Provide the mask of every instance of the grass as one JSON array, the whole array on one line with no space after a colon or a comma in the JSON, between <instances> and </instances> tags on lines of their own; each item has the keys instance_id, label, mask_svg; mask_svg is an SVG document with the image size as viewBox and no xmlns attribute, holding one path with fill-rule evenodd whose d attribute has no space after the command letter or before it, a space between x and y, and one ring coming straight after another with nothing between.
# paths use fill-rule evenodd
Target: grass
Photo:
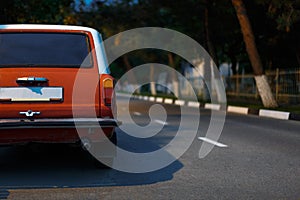
<instances>
[{"instance_id":1,"label":"grass","mask_svg":"<svg viewBox=\"0 0 300 200\"><path fill-rule=\"evenodd\" d=\"M278 107L280 108L273 109L271 110L276 110L289 112L297 114L300 114L300 105L289 105L291 106Z\"/></svg>"},{"instance_id":2,"label":"grass","mask_svg":"<svg viewBox=\"0 0 300 200\"><path fill-rule=\"evenodd\" d=\"M227 104L229 105L236 106L247 107L253 109L264 109L281 111L292 112L290 113L300 114L300 104L280 104L278 108L265 108L261 102L260 103L260 99L242 98L230 98L229 96Z\"/></svg>"}]
</instances>

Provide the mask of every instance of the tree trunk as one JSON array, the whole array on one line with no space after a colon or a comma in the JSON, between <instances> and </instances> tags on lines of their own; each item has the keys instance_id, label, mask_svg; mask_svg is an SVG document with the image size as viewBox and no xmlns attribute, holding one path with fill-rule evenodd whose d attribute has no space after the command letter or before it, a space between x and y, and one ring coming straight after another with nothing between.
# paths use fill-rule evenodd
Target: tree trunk
<instances>
[{"instance_id":1,"label":"tree trunk","mask_svg":"<svg viewBox=\"0 0 300 200\"><path fill-rule=\"evenodd\" d=\"M205 2L204 19L204 31L206 43L207 49L210 55L214 61L217 67L218 66L219 68L219 64L218 60L213 43L211 39L210 29L209 24L209 7L208 9L209 4L209 0L206 0Z\"/></svg>"},{"instance_id":2,"label":"tree trunk","mask_svg":"<svg viewBox=\"0 0 300 200\"><path fill-rule=\"evenodd\" d=\"M263 68L261 60L257 50L254 36L250 22L247 15L243 0L232 0L232 3L236 11L237 15L241 28L241 29L246 47L247 52L253 69L258 90L264 106L267 107L278 107L278 105L271 91L271 89L267 80L267 78L263 73Z\"/></svg>"},{"instance_id":3,"label":"tree trunk","mask_svg":"<svg viewBox=\"0 0 300 200\"><path fill-rule=\"evenodd\" d=\"M299 67L300 65L300 49L297 49L296 52L296 56Z\"/></svg>"},{"instance_id":4,"label":"tree trunk","mask_svg":"<svg viewBox=\"0 0 300 200\"><path fill-rule=\"evenodd\" d=\"M173 71L171 75L172 84L173 88L173 92L176 97L179 97L180 93L179 92L179 85L178 78L176 72L176 71ZM168 58L169 66L170 66L175 70L175 66L174 59L172 53L169 52L168 54Z\"/></svg>"},{"instance_id":5,"label":"tree trunk","mask_svg":"<svg viewBox=\"0 0 300 200\"><path fill-rule=\"evenodd\" d=\"M127 72L131 70L132 68L131 64L130 63L129 59L127 55L124 55L123 57L123 61L126 68ZM137 80L133 73L129 73L128 76L130 80L128 80L128 83L133 85L134 86L138 85L137 84ZM140 88L138 88L137 91L134 92L140 93Z\"/></svg>"},{"instance_id":6,"label":"tree trunk","mask_svg":"<svg viewBox=\"0 0 300 200\"><path fill-rule=\"evenodd\" d=\"M231 67L233 75L236 75L238 73L237 70L237 59L235 53L234 54L233 50L229 50L228 56L229 56L231 63Z\"/></svg>"},{"instance_id":7,"label":"tree trunk","mask_svg":"<svg viewBox=\"0 0 300 200\"><path fill-rule=\"evenodd\" d=\"M150 82L151 80L150 85L150 89L151 95L156 96L157 92L156 91L154 75L154 69L155 71L154 66L155 65L151 64L150 69Z\"/></svg>"}]
</instances>

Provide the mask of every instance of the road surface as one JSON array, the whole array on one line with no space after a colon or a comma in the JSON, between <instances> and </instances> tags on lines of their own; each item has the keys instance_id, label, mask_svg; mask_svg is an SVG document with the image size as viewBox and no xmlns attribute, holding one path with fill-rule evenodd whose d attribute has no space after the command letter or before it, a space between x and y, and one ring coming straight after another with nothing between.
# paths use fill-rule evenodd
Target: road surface
<instances>
[{"instance_id":1,"label":"road surface","mask_svg":"<svg viewBox=\"0 0 300 200\"><path fill-rule=\"evenodd\" d=\"M216 146L203 160L198 157L200 146L205 141L197 139L199 137L205 138L205 134L210 120L210 110L201 110L200 124L196 139L182 157L167 167L154 172L140 174L128 173L112 170L96 168L85 152L80 149L63 145L37 145L29 147L1 147L0 152L0 197L4 199L147 199L293 199L300 199L300 122L272 119L255 116L247 116L235 114L227 114L225 125L221 136L217 142L225 146ZM175 135L180 121L180 111L178 106L172 105L164 105L168 115L167 121L161 133L151 139L134 139L118 129L118 141L121 148L136 152L145 152L157 150L167 144ZM138 100L133 100L130 105L130 111L135 122L141 125L147 125L149 121L148 109L154 103ZM189 107L188 116L191 122L199 120L196 116L195 109ZM120 111L122 115L122 107L118 107Z\"/></svg>"}]
</instances>

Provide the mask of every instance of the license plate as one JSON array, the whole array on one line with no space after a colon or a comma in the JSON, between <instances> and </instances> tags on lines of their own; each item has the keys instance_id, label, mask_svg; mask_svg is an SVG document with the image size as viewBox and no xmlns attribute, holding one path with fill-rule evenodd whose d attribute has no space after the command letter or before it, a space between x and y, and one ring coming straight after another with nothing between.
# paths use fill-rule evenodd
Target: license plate
<instances>
[{"instance_id":1,"label":"license plate","mask_svg":"<svg viewBox=\"0 0 300 200\"><path fill-rule=\"evenodd\" d=\"M63 88L61 87L4 87L0 88L0 101L12 101L16 102L29 101L62 101L63 99Z\"/></svg>"}]
</instances>

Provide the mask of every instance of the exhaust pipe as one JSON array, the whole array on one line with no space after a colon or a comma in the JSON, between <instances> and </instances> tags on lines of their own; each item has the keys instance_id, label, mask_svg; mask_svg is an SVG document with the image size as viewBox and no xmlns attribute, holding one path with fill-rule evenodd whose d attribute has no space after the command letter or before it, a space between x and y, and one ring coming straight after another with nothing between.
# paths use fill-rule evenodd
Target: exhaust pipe
<instances>
[{"instance_id":1,"label":"exhaust pipe","mask_svg":"<svg viewBox=\"0 0 300 200\"><path fill-rule=\"evenodd\" d=\"M92 146L90 140L86 138L85 138L81 140L82 146L83 149L87 151L89 151L90 150Z\"/></svg>"}]
</instances>

